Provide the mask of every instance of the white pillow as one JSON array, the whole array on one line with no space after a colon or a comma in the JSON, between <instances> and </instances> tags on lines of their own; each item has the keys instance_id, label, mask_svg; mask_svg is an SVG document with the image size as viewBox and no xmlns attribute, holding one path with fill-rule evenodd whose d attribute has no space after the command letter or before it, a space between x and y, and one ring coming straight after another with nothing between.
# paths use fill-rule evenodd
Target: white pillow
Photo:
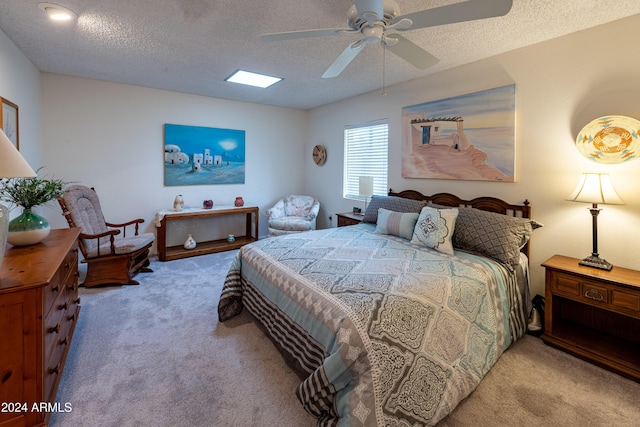
<instances>
[{"instance_id":1,"label":"white pillow","mask_svg":"<svg viewBox=\"0 0 640 427\"><path fill-rule=\"evenodd\" d=\"M441 252L452 255L454 254L452 239L456 219L459 212L458 208L442 209L438 209L427 206L422 209L415 226L411 243L423 245Z\"/></svg>"}]
</instances>

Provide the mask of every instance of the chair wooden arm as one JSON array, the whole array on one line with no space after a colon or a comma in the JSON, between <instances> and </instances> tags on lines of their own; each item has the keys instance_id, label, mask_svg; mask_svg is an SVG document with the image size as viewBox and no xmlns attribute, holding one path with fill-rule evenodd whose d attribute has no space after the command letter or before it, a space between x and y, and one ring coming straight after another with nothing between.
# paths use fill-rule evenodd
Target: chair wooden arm
<instances>
[{"instance_id":1,"label":"chair wooden arm","mask_svg":"<svg viewBox=\"0 0 640 427\"><path fill-rule=\"evenodd\" d=\"M114 236L120 234L120 230L109 230L105 232L97 234L92 234L80 233L80 239L98 239L97 249L97 257L104 256L100 252L100 241L99 239L105 237L110 236L110 255L114 255L115 253Z\"/></svg>"},{"instance_id":2,"label":"chair wooden arm","mask_svg":"<svg viewBox=\"0 0 640 427\"><path fill-rule=\"evenodd\" d=\"M144 219L140 218L125 222L127 223L117 224L113 223L105 222L108 227L118 228L122 228L123 232L123 237L126 237L126 228L127 226L135 224L135 235L137 236L139 233L139 224L140 224L144 223Z\"/></svg>"}]
</instances>

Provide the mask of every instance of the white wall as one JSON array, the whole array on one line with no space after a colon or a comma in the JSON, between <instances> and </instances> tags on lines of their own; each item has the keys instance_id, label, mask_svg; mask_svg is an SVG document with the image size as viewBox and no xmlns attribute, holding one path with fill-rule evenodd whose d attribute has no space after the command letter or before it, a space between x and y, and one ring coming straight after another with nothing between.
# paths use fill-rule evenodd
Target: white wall
<instances>
[{"instance_id":1,"label":"white wall","mask_svg":"<svg viewBox=\"0 0 640 427\"><path fill-rule=\"evenodd\" d=\"M540 264L555 253L581 258L591 254L591 218L586 205L564 201L576 186L581 172L608 172L621 197L627 204L623 206L604 206L599 218L599 251L602 257L619 266L640 269L640 260L633 249L640 238L640 192L636 189L640 176L640 159L617 165L603 165L587 160L575 148L574 139L581 128L595 118L609 114L626 115L640 119L640 56L636 55L635 41L640 37L640 15L502 55L387 89L387 97L377 91L310 111L305 165L307 191L318 196L324 203L324 215L317 223L327 227L329 214L346 211L363 203L342 199L343 135L344 126L388 117L390 127L389 186L395 190L416 189L424 193L451 192L463 198L471 198L483 195L495 196L517 204L528 198L532 206L533 217L546 225L534 233L531 248L532 284L534 293L544 293L544 273ZM516 83L517 111L516 136L516 183L503 183L425 179L402 179L401 174L401 111L402 107L506 85ZM329 157L323 167L312 164L311 150L316 143L326 145Z\"/></svg>"},{"instance_id":2,"label":"white wall","mask_svg":"<svg viewBox=\"0 0 640 427\"><path fill-rule=\"evenodd\" d=\"M247 206L260 206L260 236L266 236L266 219L263 212L285 194L303 192L303 171L304 141L306 137L307 115L304 111L232 101L45 73L42 77L42 95L44 155L47 170L54 172L56 178L96 187L107 221L116 222L142 217L146 222L146 231L154 231L152 221L157 211L172 207L175 195L182 193L186 206L201 207L204 199L212 199L215 205L232 205L236 196L242 196ZM164 123L246 130L246 167L245 184L165 187L163 178L164 156L163 127ZM54 227L67 227L58 207L46 216Z\"/></svg>"},{"instance_id":3,"label":"white wall","mask_svg":"<svg viewBox=\"0 0 640 427\"><path fill-rule=\"evenodd\" d=\"M40 97L40 73L37 69L22 53L4 33L0 30L0 96L18 105L19 121L19 141L21 154L35 170L42 164ZM15 211L11 215L20 214Z\"/></svg>"}]
</instances>

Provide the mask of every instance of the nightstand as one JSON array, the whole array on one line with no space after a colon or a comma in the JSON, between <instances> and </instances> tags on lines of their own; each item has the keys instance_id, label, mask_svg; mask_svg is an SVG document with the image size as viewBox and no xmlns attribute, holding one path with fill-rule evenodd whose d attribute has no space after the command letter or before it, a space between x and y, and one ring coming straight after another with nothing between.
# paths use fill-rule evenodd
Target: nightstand
<instances>
[{"instance_id":1,"label":"nightstand","mask_svg":"<svg viewBox=\"0 0 640 427\"><path fill-rule=\"evenodd\" d=\"M555 255L542 264L545 268L545 330L541 338L547 343L579 357L640 382L640 271L616 267L609 271L579 265L576 258Z\"/></svg>"},{"instance_id":2,"label":"nightstand","mask_svg":"<svg viewBox=\"0 0 640 427\"><path fill-rule=\"evenodd\" d=\"M344 213L337 213L337 221L338 227L354 225L361 223L363 219L363 214L356 214L349 212Z\"/></svg>"}]
</instances>

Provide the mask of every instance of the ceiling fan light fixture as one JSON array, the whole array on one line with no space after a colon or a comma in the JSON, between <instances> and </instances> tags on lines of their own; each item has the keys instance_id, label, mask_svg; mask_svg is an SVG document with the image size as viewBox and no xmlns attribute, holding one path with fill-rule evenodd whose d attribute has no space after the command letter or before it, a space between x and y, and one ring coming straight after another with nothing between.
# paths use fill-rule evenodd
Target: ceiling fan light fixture
<instances>
[{"instance_id":1,"label":"ceiling fan light fixture","mask_svg":"<svg viewBox=\"0 0 640 427\"><path fill-rule=\"evenodd\" d=\"M267 88L280 81L284 79L283 78L271 76L263 74L251 72L239 69L226 78L225 81L235 83L257 87L263 88Z\"/></svg>"},{"instance_id":2,"label":"ceiling fan light fixture","mask_svg":"<svg viewBox=\"0 0 640 427\"><path fill-rule=\"evenodd\" d=\"M68 21L77 19L77 14L69 9L56 4L48 3L38 3L38 7L42 10L48 15L51 20L60 21Z\"/></svg>"}]
</instances>

